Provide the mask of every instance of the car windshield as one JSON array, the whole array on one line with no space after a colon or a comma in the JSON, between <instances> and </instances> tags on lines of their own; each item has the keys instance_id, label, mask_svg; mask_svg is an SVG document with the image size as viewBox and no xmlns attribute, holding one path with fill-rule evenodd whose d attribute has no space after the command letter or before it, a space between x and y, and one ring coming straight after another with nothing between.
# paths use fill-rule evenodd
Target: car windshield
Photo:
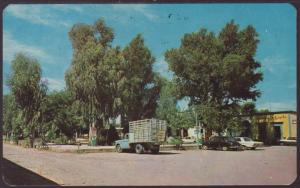
<instances>
[{"instance_id":1,"label":"car windshield","mask_svg":"<svg viewBox=\"0 0 300 188\"><path fill-rule=\"evenodd\" d=\"M250 138L246 137L244 137L244 141L252 141Z\"/></svg>"}]
</instances>

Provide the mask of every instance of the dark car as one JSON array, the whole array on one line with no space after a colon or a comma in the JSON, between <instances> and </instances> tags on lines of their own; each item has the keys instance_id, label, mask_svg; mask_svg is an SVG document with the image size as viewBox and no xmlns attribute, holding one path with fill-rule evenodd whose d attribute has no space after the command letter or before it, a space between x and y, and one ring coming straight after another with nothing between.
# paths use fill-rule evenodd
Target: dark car
<instances>
[{"instance_id":1,"label":"dark car","mask_svg":"<svg viewBox=\"0 0 300 188\"><path fill-rule=\"evenodd\" d=\"M232 137L222 136L212 136L214 137L209 137L211 138L207 141L204 141L202 145L202 149L206 150L211 148L212 149L216 149L225 151L230 149L235 150L242 150L242 146Z\"/></svg>"}]
</instances>

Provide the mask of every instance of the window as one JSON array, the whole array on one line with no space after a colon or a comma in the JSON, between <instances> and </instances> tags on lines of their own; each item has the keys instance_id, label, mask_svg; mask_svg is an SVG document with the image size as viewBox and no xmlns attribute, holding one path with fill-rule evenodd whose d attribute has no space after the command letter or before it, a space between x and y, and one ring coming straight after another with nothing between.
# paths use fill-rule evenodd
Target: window
<instances>
[{"instance_id":1,"label":"window","mask_svg":"<svg viewBox=\"0 0 300 188\"><path fill-rule=\"evenodd\" d=\"M244 137L244 140L247 141L251 141L251 139L247 137Z\"/></svg>"},{"instance_id":2,"label":"window","mask_svg":"<svg viewBox=\"0 0 300 188\"><path fill-rule=\"evenodd\" d=\"M236 138L235 137L236 141L241 141L241 139L240 138Z\"/></svg>"}]
</instances>

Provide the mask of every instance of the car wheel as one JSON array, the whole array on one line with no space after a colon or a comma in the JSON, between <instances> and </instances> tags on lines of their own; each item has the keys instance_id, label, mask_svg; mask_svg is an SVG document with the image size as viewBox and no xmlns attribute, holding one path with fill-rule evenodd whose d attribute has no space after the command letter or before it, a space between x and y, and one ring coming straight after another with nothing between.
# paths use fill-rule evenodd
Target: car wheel
<instances>
[{"instance_id":1,"label":"car wheel","mask_svg":"<svg viewBox=\"0 0 300 188\"><path fill-rule=\"evenodd\" d=\"M227 146L223 146L222 149L222 151L227 151L228 149L228 147Z\"/></svg>"},{"instance_id":2,"label":"car wheel","mask_svg":"<svg viewBox=\"0 0 300 188\"><path fill-rule=\"evenodd\" d=\"M242 150L247 150L247 147L246 146L242 146Z\"/></svg>"},{"instance_id":3,"label":"car wheel","mask_svg":"<svg viewBox=\"0 0 300 188\"><path fill-rule=\"evenodd\" d=\"M140 154L144 153L144 148L141 144L137 144L135 148L136 153Z\"/></svg>"},{"instance_id":4,"label":"car wheel","mask_svg":"<svg viewBox=\"0 0 300 188\"><path fill-rule=\"evenodd\" d=\"M120 144L116 145L116 151L119 153L123 152L122 151L122 149L120 145L118 145Z\"/></svg>"},{"instance_id":5,"label":"car wheel","mask_svg":"<svg viewBox=\"0 0 300 188\"><path fill-rule=\"evenodd\" d=\"M250 148L253 150L254 150L257 148L255 147Z\"/></svg>"},{"instance_id":6,"label":"car wheel","mask_svg":"<svg viewBox=\"0 0 300 188\"><path fill-rule=\"evenodd\" d=\"M207 150L208 148L208 146L204 145L202 147L203 150Z\"/></svg>"},{"instance_id":7,"label":"car wheel","mask_svg":"<svg viewBox=\"0 0 300 188\"><path fill-rule=\"evenodd\" d=\"M280 146L284 146L284 143L280 143Z\"/></svg>"}]
</instances>

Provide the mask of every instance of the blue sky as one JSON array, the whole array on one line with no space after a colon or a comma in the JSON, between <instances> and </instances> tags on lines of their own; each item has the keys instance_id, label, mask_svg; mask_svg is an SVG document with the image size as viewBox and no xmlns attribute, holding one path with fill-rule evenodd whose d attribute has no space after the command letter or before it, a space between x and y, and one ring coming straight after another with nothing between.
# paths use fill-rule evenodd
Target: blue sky
<instances>
[{"instance_id":1,"label":"blue sky","mask_svg":"<svg viewBox=\"0 0 300 188\"><path fill-rule=\"evenodd\" d=\"M164 53L167 49L179 47L182 36L186 33L197 31L202 27L217 33L232 19L243 28L250 24L254 26L258 32L260 41L255 59L261 62L264 80L257 85L263 94L256 102L257 108L265 108L272 111L291 110L296 110L296 10L292 5L286 4L126 4L82 5L10 5L4 10L3 17L3 81L7 80L10 70L10 64L16 52L23 52L35 58L40 62L43 72L43 78L47 78L50 90L60 90L65 87L64 74L71 62L72 56L72 48L67 34L74 23L83 23L92 24L99 18L103 18L108 25L114 29L115 37L113 44L123 47L130 42L133 37L140 32L143 36L146 44L156 58L156 62L153 68L166 77L171 77L172 73L168 71L168 66L164 60ZM9 88L3 84L3 90L5 94L9 92ZM179 106L184 107L187 102L181 101Z\"/></svg>"}]
</instances>

